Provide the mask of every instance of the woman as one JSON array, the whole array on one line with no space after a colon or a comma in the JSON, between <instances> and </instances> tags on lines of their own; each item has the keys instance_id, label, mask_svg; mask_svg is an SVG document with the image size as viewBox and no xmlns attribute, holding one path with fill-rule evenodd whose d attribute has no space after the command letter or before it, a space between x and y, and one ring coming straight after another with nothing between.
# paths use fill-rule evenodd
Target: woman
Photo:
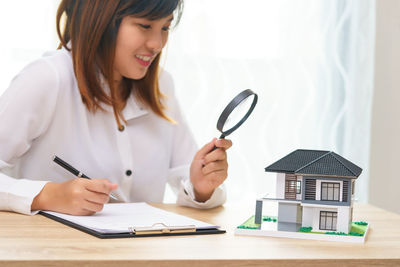
<instances>
[{"instance_id":1,"label":"woman","mask_svg":"<svg viewBox=\"0 0 400 267\"><path fill-rule=\"evenodd\" d=\"M120 201L133 202L137 201L162 202L167 181L177 194L179 204L202 208L209 208L222 204L225 200L225 192L220 186L227 177L227 163L225 150L231 146L231 141L214 139L197 151L193 138L181 114L173 92L173 82L169 75L158 68L162 49L167 42L169 28L173 20L179 20L183 3L179 0L62 0L57 13L57 28L61 43L59 49L30 64L14 78L10 86L0 99L0 209L30 214L42 209L77 215L89 215L102 210L104 204L108 202L111 190ZM78 178L72 179L71 174L51 161L55 154L94 179L90 180ZM59 29L65 15L64 30ZM214 145L219 149L213 150Z\"/></svg>"}]
</instances>

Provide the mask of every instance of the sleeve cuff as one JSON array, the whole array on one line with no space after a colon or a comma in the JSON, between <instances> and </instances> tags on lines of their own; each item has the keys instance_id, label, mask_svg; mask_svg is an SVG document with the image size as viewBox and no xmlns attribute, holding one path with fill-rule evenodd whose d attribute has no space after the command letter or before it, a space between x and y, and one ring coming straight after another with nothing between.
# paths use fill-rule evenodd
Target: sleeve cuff
<instances>
[{"instance_id":1,"label":"sleeve cuff","mask_svg":"<svg viewBox=\"0 0 400 267\"><path fill-rule=\"evenodd\" d=\"M45 185L48 181L35 181L23 179L20 179L11 187L7 197L8 210L28 215L35 215L40 211L31 211L31 207L33 200L42 190Z\"/></svg>"},{"instance_id":2,"label":"sleeve cuff","mask_svg":"<svg viewBox=\"0 0 400 267\"><path fill-rule=\"evenodd\" d=\"M216 207L222 205L226 200L226 192L224 184L215 189L210 199L204 202L199 202L195 200L193 186L189 179L181 180L181 185L179 190L177 202L178 205L187 206L203 209L207 209Z\"/></svg>"}]
</instances>

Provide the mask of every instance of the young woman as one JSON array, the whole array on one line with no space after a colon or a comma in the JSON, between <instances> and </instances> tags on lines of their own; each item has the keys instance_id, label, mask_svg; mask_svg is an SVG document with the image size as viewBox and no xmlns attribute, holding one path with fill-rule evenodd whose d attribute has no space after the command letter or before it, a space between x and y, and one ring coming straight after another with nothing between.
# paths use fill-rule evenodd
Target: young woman
<instances>
[{"instance_id":1,"label":"young woman","mask_svg":"<svg viewBox=\"0 0 400 267\"><path fill-rule=\"evenodd\" d=\"M120 201L133 202L162 202L166 184L170 184L178 196L178 204L202 208L214 207L225 202L225 191L221 186L227 176L226 150L231 146L231 141L214 139L197 151L194 140L180 111L174 95L173 81L168 73L159 69L161 52L167 41L171 22L179 19L182 8L181 0L62 0L57 15L57 28L61 43L59 49L30 64L15 77L10 86L0 99L0 209L30 214L42 209L77 215L89 215L102 210L104 204L108 202L111 191ZM73 178L71 174L52 161L55 154L93 179ZM219 149L213 150L214 145Z\"/></svg>"}]
</instances>

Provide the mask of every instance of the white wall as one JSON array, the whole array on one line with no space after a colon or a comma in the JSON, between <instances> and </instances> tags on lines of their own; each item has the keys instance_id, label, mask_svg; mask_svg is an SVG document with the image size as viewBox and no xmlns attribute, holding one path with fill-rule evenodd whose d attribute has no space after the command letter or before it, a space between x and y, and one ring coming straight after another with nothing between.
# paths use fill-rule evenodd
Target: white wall
<instances>
[{"instance_id":1,"label":"white wall","mask_svg":"<svg viewBox=\"0 0 400 267\"><path fill-rule=\"evenodd\" d=\"M369 198L370 203L395 212L400 213L399 197L400 183L399 169L400 161L399 150L400 152L400 39L400 1L394 0L387 0L383 1L376 1L377 13L376 14L375 81L373 103L372 119L370 161L370 175Z\"/></svg>"},{"instance_id":2,"label":"white wall","mask_svg":"<svg viewBox=\"0 0 400 267\"><path fill-rule=\"evenodd\" d=\"M302 223L302 227L312 227L313 225L313 207L303 206Z\"/></svg>"},{"instance_id":3,"label":"white wall","mask_svg":"<svg viewBox=\"0 0 400 267\"><path fill-rule=\"evenodd\" d=\"M276 188L276 198L280 199L284 199L285 197L285 173L277 173Z\"/></svg>"}]
</instances>

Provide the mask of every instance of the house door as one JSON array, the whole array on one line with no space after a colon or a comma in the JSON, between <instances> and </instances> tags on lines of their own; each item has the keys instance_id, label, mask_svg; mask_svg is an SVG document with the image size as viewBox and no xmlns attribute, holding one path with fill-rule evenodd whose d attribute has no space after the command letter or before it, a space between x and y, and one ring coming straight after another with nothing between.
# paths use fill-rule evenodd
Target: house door
<instances>
[{"instance_id":1,"label":"house door","mask_svg":"<svg viewBox=\"0 0 400 267\"><path fill-rule=\"evenodd\" d=\"M293 174L286 174L285 177L285 199L296 199L297 180L297 179L295 175Z\"/></svg>"}]
</instances>

